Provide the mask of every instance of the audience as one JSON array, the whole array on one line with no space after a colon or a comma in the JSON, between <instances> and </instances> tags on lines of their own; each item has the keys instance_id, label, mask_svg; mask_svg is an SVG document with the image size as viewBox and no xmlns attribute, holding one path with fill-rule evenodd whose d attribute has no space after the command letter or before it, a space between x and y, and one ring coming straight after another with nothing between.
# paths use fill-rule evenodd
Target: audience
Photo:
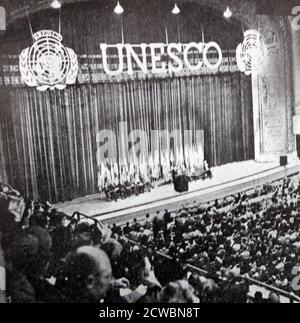
<instances>
[{"instance_id":1,"label":"audience","mask_svg":"<svg viewBox=\"0 0 300 323\"><path fill-rule=\"evenodd\" d=\"M228 271L241 275L246 274L250 277L285 290L290 291L292 277L292 269L299 264L300 257L298 252L300 244L300 234L299 230L300 218L298 211L299 199L298 201L299 187L287 179L282 185L271 187L270 186L244 194L211 203L206 206L196 204L183 208L173 215L172 225L169 234L165 232L165 225L156 214L154 218L152 233L146 242L140 228L138 234L132 225L133 233L126 234L129 238L148 246L152 246L166 254L178 259L183 263L189 263L219 276Z\"/></svg>"},{"instance_id":2,"label":"audience","mask_svg":"<svg viewBox=\"0 0 300 323\"><path fill-rule=\"evenodd\" d=\"M157 212L152 219L148 213L142 222L135 218L132 223L127 222L125 226L115 223L110 230L95 221L72 219L54 209L47 203L32 202L30 198L24 199L23 216L17 217L9 211L10 194L19 197L15 191L4 185L0 185L0 229L1 245L5 258L7 277L7 297L11 302L28 303L166 303L243 303L250 302L248 277L252 278L290 292L293 268L299 264L300 235L299 188L293 181L287 179L276 185L266 185L262 188L238 194L206 204L193 203L173 213L165 209L163 213ZM258 303L280 303L279 295L271 293L266 300L261 292L257 291L251 302Z\"/></svg>"}]
</instances>

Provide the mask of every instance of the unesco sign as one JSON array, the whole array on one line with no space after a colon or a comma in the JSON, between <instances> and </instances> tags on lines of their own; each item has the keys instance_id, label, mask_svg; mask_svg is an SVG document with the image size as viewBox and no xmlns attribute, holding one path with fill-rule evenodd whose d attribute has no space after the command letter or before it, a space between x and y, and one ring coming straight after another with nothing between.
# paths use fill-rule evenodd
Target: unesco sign
<instances>
[{"instance_id":1,"label":"unesco sign","mask_svg":"<svg viewBox=\"0 0 300 323\"><path fill-rule=\"evenodd\" d=\"M193 72L197 71L204 67L213 70L217 70L220 66L222 62L222 51L220 47L216 42L202 43L193 42L188 44L174 43L167 44L161 43L155 43L135 45L127 44L118 44L114 45L100 44L100 48L102 53L103 64L103 68L106 74L110 76L116 76L125 72L132 76L133 72L133 67L134 63L145 75L150 72L154 74L160 74L180 72L185 68ZM108 59L111 55L112 52L116 53L117 61L115 69L111 69ZM193 62L189 60L189 55L192 50L198 52L200 59ZM127 63L127 70L125 70L125 56ZM210 52L215 52L214 57L211 57Z\"/></svg>"},{"instance_id":2,"label":"unesco sign","mask_svg":"<svg viewBox=\"0 0 300 323\"><path fill-rule=\"evenodd\" d=\"M114 77L126 73L131 76L138 71L142 72L145 75L151 74L159 76L168 74L185 72L198 73L196 72L218 71L223 62L222 50L217 42L212 41L207 43L203 42L193 42L185 44L181 43L153 43L147 44L143 43L138 45L118 43L114 45L100 44L102 64L99 64L100 68L100 73L104 73L110 77ZM68 85L76 84L79 69L78 59L76 54L72 49L65 47L62 43L63 36L53 30L42 30L33 35L34 42L32 46L24 49L19 56L19 69L23 83L31 87L35 87L40 91L52 90L57 89L62 90ZM259 32L255 30L247 30L244 34L244 41L237 47L236 54L236 62L239 70L249 75L263 64L264 58L266 55L266 49L262 40Z\"/></svg>"},{"instance_id":3,"label":"unesco sign","mask_svg":"<svg viewBox=\"0 0 300 323\"><path fill-rule=\"evenodd\" d=\"M100 44L103 70L109 76L117 76L123 73L130 75L134 75L134 70L138 69L145 74L151 73L155 75L173 73L180 73L184 69L193 72L199 72L203 68L214 71L218 70L223 60L221 47L214 41L208 43L200 42L201 43L192 42L187 44L177 43L163 44L165 43L155 43L135 45L127 44L118 44L114 45ZM244 34L244 38L243 43L239 44L236 50L236 59L239 70L247 75L249 75L262 64L267 51L259 32L255 30L247 30ZM195 59L195 53L198 58Z\"/></svg>"}]
</instances>

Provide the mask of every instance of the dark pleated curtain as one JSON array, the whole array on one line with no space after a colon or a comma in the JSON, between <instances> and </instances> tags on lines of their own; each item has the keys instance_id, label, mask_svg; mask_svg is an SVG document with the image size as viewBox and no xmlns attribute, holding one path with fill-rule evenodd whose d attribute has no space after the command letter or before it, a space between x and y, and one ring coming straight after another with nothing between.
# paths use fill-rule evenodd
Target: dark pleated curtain
<instances>
[{"instance_id":1,"label":"dark pleated curtain","mask_svg":"<svg viewBox=\"0 0 300 323\"><path fill-rule=\"evenodd\" d=\"M6 173L6 169L5 165L6 163L5 159L6 154L4 152L4 145L5 139L3 138L2 129L1 120L0 122L0 183L7 183L8 181Z\"/></svg>"},{"instance_id":2,"label":"dark pleated curtain","mask_svg":"<svg viewBox=\"0 0 300 323\"><path fill-rule=\"evenodd\" d=\"M141 129L149 133L155 129L204 130L205 139L204 144L205 157L211 166L215 166L232 162L253 159L253 135L251 79L239 73L204 76L146 80L138 80L127 82L79 85L68 87L64 92L52 91L42 93L30 88L21 87L8 90L1 89L0 98L0 177L27 195L52 201L60 201L97 192L97 148L96 137L98 130L109 129L117 133L119 121L128 121L128 130Z\"/></svg>"}]
</instances>

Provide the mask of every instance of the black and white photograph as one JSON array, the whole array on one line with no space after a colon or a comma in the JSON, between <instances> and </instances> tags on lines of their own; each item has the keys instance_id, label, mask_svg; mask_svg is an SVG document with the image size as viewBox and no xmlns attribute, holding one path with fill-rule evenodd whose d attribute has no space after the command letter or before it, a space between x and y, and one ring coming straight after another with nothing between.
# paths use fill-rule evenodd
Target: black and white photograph
<instances>
[{"instance_id":1,"label":"black and white photograph","mask_svg":"<svg viewBox=\"0 0 300 323\"><path fill-rule=\"evenodd\" d=\"M97 304L97 319L122 318L128 321L134 318L198 318L203 304L271 304L300 303L300 0L0 0L0 303Z\"/></svg>"}]
</instances>

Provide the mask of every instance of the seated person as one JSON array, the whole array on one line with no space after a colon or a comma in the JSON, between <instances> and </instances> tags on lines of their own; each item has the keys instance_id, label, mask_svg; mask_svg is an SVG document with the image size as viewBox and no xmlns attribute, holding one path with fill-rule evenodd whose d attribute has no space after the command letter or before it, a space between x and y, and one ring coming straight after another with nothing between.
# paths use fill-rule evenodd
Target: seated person
<instances>
[{"instance_id":1,"label":"seated person","mask_svg":"<svg viewBox=\"0 0 300 323\"><path fill-rule=\"evenodd\" d=\"M107 298L108 294L112 289L118 296L119 288L128 288L129 282L123 278L116 280L113 278L111 264L107 254L102 250L98 248L87 246L79 248L68 256L63 272L62 279L55 284L63 293L65 303L99 303Z\"/></svg>"}]
</instances>

